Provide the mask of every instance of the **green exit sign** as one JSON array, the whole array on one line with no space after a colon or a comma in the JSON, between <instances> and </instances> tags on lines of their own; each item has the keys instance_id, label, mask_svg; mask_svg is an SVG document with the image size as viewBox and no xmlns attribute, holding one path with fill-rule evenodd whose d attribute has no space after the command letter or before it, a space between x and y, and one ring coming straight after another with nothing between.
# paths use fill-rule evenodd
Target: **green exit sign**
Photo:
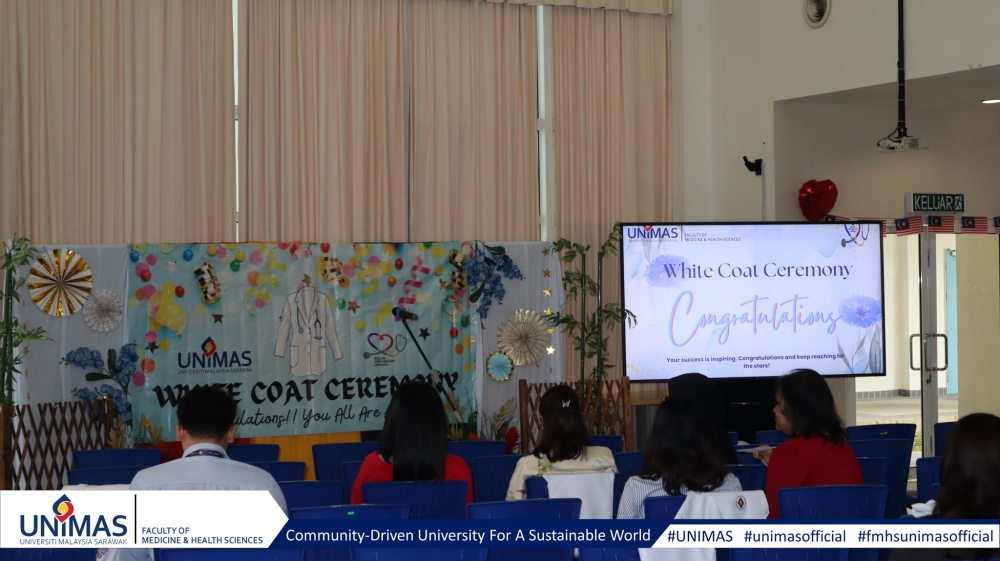
<instances>
[{"instance_id":1,"label":"green exit sign","mask_svg":"<svg viewBox=\"0 0 1000 561\"><path fill-rule=\"evenodd\" d=\"M964 194L948 193L907 193L905 201L905 211L913 213L965 213L965 201Z\"/></svg>"}]
</instances>

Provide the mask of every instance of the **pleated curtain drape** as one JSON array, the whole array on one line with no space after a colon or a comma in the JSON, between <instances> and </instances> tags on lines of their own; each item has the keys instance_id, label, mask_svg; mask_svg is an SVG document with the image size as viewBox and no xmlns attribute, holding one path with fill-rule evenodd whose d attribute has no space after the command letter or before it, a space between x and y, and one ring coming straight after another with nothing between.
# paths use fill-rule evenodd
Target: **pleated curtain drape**
<instances>
[{"instance_id":1,"label":"pleated curtain drape","mask_svg":"<svg viewBox=\"0 0 1000 561\"><path fill-rule=\"evenodd\" d=\"M235 166L232 2L209 0L177 2L170 0L6 0L0 3L0 238L24 233L35 243L101 244L148 241L192 242L235 239Z\"/></svg>"},{"instance_id":2,"label":"pleated curtain drape","mask_svg":"<svg viewBox=\"0 0 1000 561\"><path fill-rule=\"evenodd\" d=\"M587 269L596 277L596 254L617 221L669 221L670 131L669 45L667 17L617 11L554 7L553 11L554 109L556 156L556 235L592 247ZM605 257L603 283L605 302L621 302L621 275L618 255ZM616 329L609 333L609 358L615 376L624 373L620 330ZM572 352L567 361L567 373L572 379L579 371L579 356ZM578 314L578 303L567 303L568 312Z\"/></svg>"}]
</instances>

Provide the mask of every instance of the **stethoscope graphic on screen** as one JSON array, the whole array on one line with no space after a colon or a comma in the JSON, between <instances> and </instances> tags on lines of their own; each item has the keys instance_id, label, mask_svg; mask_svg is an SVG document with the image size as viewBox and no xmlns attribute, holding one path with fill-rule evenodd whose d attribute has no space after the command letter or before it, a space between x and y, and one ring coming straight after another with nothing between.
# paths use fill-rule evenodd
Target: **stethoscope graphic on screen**
<instances>
[{"instance_id":1,"label":"stethoscope graphic on screen","mask_svg":"<svg viewBox=\"0 0 1000 561\"><path fill-rule=\"evenodd\" d=\"M846 247L847 244L852 243L856 244L859 247L863 247L868 238L870 230L870 225L866 224L862 224L852 225L844 224L844 229L848 236L848 239L842 239L841 243L842 247ZM851 227L857 228L855 232L851 233Z\"/></svg>"}]
</instances>

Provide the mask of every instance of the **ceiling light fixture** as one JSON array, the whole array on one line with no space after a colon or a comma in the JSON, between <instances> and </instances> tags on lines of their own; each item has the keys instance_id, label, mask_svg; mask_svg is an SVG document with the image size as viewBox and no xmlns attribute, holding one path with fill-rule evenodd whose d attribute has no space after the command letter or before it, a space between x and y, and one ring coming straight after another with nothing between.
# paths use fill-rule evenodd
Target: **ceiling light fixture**
<instances>
[{"instance_id":1,"label":"ceiling light fixture","mask_svg":"<svg viewBox=\"0 0 1000 561\"><path fill-rule=\"evenodd\" d=\"M981 102L984 104L996 104L1000 103L1000 99L988 99Z\"/></svg>"}]
</instances>

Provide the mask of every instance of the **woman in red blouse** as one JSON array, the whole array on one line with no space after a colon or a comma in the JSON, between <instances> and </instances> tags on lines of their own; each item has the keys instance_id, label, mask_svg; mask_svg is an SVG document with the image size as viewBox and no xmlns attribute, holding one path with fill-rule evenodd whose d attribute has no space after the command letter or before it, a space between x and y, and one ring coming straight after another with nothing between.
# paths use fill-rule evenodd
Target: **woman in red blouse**
<instances>
[{"instance_id":1,"label":"woman in red blouse","mask_svg":"<svg viewBox=\"0 0 1000 561\"><path fill-rule=\"evenodd\" d=\"M803 369L795 371L778 379L775 412L776 428L792 437L773 450L754 454L768 467L765 491L770 512L768 519L779 519L778 489L795 487L852 484L863 485L862 471L854 453L846 441L846 432L835 408L833 397L825 380L816 371Z\"/></svg>"},{"instance_id":2,"label":"woman in red blouse","mask_svg":"<svg viewBox=\"0 0 1000 561\"><path fill-rule=\"evenodd\" d=\"M448 453L447 440L448 422L440 397L433 385L414 381L401 384L396 391L387 409L381 439L381 454L373 452L366 457L351 490L351 504L363 504L361 485L365 483L395 481L463 481L467 483L467 503L473 502L473 491L471 471L464 460Z\"/></svg>"}]
</instances>

